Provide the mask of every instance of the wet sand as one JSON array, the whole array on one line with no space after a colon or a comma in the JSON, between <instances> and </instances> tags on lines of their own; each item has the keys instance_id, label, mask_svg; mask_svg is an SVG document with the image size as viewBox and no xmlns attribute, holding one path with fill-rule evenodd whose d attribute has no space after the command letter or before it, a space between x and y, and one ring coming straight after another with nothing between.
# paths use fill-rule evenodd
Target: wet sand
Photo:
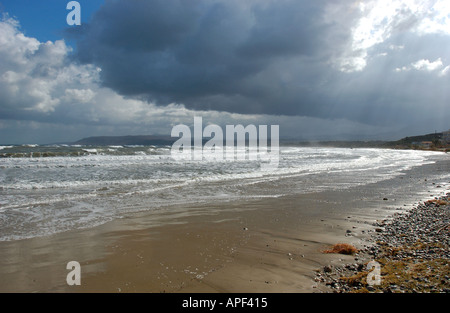
<instances>
[{"instance_id":1,"label":"wet sand","mask_svg":"<svg viewBox=\"0 0 450 313\"><path fill-rule=\"evenodd\" d=\"M450 164L449 160L405 171L405 175L373 184L347 189L264 199L168 208L131 215L95 228L68 232L45 237L0 243L0 292L232 292L328 292L329 290L314 281L315 270L329 264L344 264L352 260L353 256L325 254L321 251L336 243L345 242L361 247L367 244L367 236L375 230L374 222L387 218L396 212L409 209L415 204L443 194L449 190L450 181L441 177L449 174ZM81 286L67 286L67 262L75 260L81 264Z\"/></svg>"}]
</instances>

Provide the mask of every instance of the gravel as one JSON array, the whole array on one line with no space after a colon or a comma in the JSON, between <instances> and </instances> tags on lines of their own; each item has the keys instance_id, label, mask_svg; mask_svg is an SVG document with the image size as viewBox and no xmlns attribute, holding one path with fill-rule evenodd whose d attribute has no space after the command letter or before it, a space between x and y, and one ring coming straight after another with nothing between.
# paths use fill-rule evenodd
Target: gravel
<instances>
[{"instance_id":1,"label":"gravel","mask_svg":"<svg viewBox=\"0 0 450 313\"><path fill-rule=\"evenodd\" d=\"M331 288L331 292L371 292L394 293L420 293L424 292L441 293L446 293L450 292L450 202L450 192L443 197L424 202L405 213L395 213L391 219L384 220L375 224L375 231L369 240L372 244L361 249L355 256L355 263L338 266L328 265L318 271L314 280ZM381 284L368 284L367 278L371 270L367 268L367 263L374 259L380 266Z\"/></svg>"}]
</instances>

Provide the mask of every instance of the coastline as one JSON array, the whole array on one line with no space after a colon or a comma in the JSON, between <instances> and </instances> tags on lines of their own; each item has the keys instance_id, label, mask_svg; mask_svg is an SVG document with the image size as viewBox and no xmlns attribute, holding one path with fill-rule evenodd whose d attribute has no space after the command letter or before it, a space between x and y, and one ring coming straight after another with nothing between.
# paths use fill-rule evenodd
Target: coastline
<instances>
[{"instance_id":1,"label":"coastline","mask_svg":"<svg viewBox=\"0 0 450 313\"><path fill-rule=\"evenodd\" d=\"M450 287L449 283L450 271L449 263L450 257L450 191L446 195L421 203L409 211L402 214L396 213L391 219L381 221L376 223L376 233L371 236L371 246L355 252L355 263L337 267L326 266L318 272L316 280L332 288L333 292L342 293L366 293L370 292L383 293L450 293ZM371 274L372 280L368 279Z\"/></svg>"},{"instance_id":2,"label":"coastline","mask_svg":"<svg viewBox=\"0 0 450 313\"><path fill-rule=\"evenodd\" d=\"M123 218L94 228L67 232L50 236L0 243L0 292L246 292L334 292L331 288L315 280L317 270L327 265L341 266L354 261L355 256L330 254L324 254L323 250L338 242L350 243L361 249L370 244L370 236L376 232L376 222L390 217L395 213L407 211L419 203L440 195L449 188L449 181L437 181L441 173L448 173L450 159L405 171L404 175L372 184L342 190L303 194L263 199L172 208L130 215ZM66 281L66 264L74 259L81 264L81 286L67 286Z\"/></svg>"}]
</instances>

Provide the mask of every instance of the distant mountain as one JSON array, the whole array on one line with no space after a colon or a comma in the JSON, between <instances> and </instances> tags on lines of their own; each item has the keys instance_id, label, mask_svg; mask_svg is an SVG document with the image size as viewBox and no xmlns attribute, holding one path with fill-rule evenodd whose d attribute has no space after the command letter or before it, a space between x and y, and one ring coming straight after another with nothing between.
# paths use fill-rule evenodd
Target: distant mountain
<instances>
[{"instance_id":1,"label":"distant mountain","mask_svg":"<svg viewBox=\"0 0 450 313\"><path fill-rule=\"evenodd\" d=\"M384 147L390 142L382 141L306 141L284 140L280 140L280 145L284 145L287 146L291 145L305 147L315 147L319 146L321 147L356 148L367 148L380 147Z\"/></svg>"},{"instance_id":2,"label":"distant mountain","mask_svg":"<svg viewBox=\"0 0 450 313\"><path fill-rule=\"evenodd\" d=\"M396 141L392 141L388 143L391 145L410 145L414 143L427 142L431 142L434 140L438 140L442 139L443 133L441 132L439 133L434 133L423 135L418 136L406 137Z\"/></svg>"},{"instance_id":3,"label":"distant mountain","mask_svg":"<svg viewBox=\"0 0 450 313\"><path fill-rule=\"evenodd\" d=\"M104 136L90 137L84 138L73 143L79 145L97 145L101 146L114 145L171 145L179 138L173 138L169 136L149 135L140 135L136 136Z\"/></svg>"},{"instance_id":4,"label":"distant mountain","mask_svg":"<svg viewBox=\"0 0 450 313\"><path fill-rule=\"evenodd\" d=\"M410 148L418 143L425 142L432 142L443 138L443 132L416 136L406 137L396 141L306 141L286 140L280 139L280 145L318 146L346 147L350 148L363 147L394 148ZM101 136L84 138L73 143L79 145L98 145L96 146L109 145L171 145L180 138L160 135L142 135L140 136ZM203 144L209 139L203 138Z\"/></svg>"}]
</instances>

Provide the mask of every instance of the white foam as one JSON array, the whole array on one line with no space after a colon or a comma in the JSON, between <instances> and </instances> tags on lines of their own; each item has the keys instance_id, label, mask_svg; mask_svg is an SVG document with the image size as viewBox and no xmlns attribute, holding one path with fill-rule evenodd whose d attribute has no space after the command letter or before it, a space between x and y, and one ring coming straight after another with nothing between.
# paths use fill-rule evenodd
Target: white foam
<instances>
[{"instance_id":1,"label":"white foam","mask_svg":"<svg viewBox=\"0 0 450 313\"><path fill-rule=\"evenodd\" d=\"M0 239L38 236L80 227L91 227L122 216L124 212L135 212L139 210L150 210L160 206L215 201L228 201L233 199L275 197L296 192L341 188L378 181L402 174L402 170L432 162L428 157L434 153L423 151L405 151L374 149L352 149L284 147L280 148L279 168L262 170L258 161L240 160L211 160L207 162L188 160L181 162L173 161L169 148L146 147L144 151L133 151L126 155L99 154L114 147L110 146L104 149L84 149L93 154L83 156L57 157L32 159L28 158L10 158L0 159L0 186L1 202L0 219L5 222L0 231ZM296 184L289 186L283 179L288 179ZM151 149L159 154L146 154ZM283 186L277 189L274 185Z\"/></svg>"},{"instance_id":2,"label":"white foam","mask_svg":"<svg viewBox=\"0 0 450 313\"><path fill-rule=\"evenodd\" d=\"M97 154L98 152L98 150L96 149L88 149L84 148L83 151L90 153L94 153Z\"/></svg>"}]
</instances>

